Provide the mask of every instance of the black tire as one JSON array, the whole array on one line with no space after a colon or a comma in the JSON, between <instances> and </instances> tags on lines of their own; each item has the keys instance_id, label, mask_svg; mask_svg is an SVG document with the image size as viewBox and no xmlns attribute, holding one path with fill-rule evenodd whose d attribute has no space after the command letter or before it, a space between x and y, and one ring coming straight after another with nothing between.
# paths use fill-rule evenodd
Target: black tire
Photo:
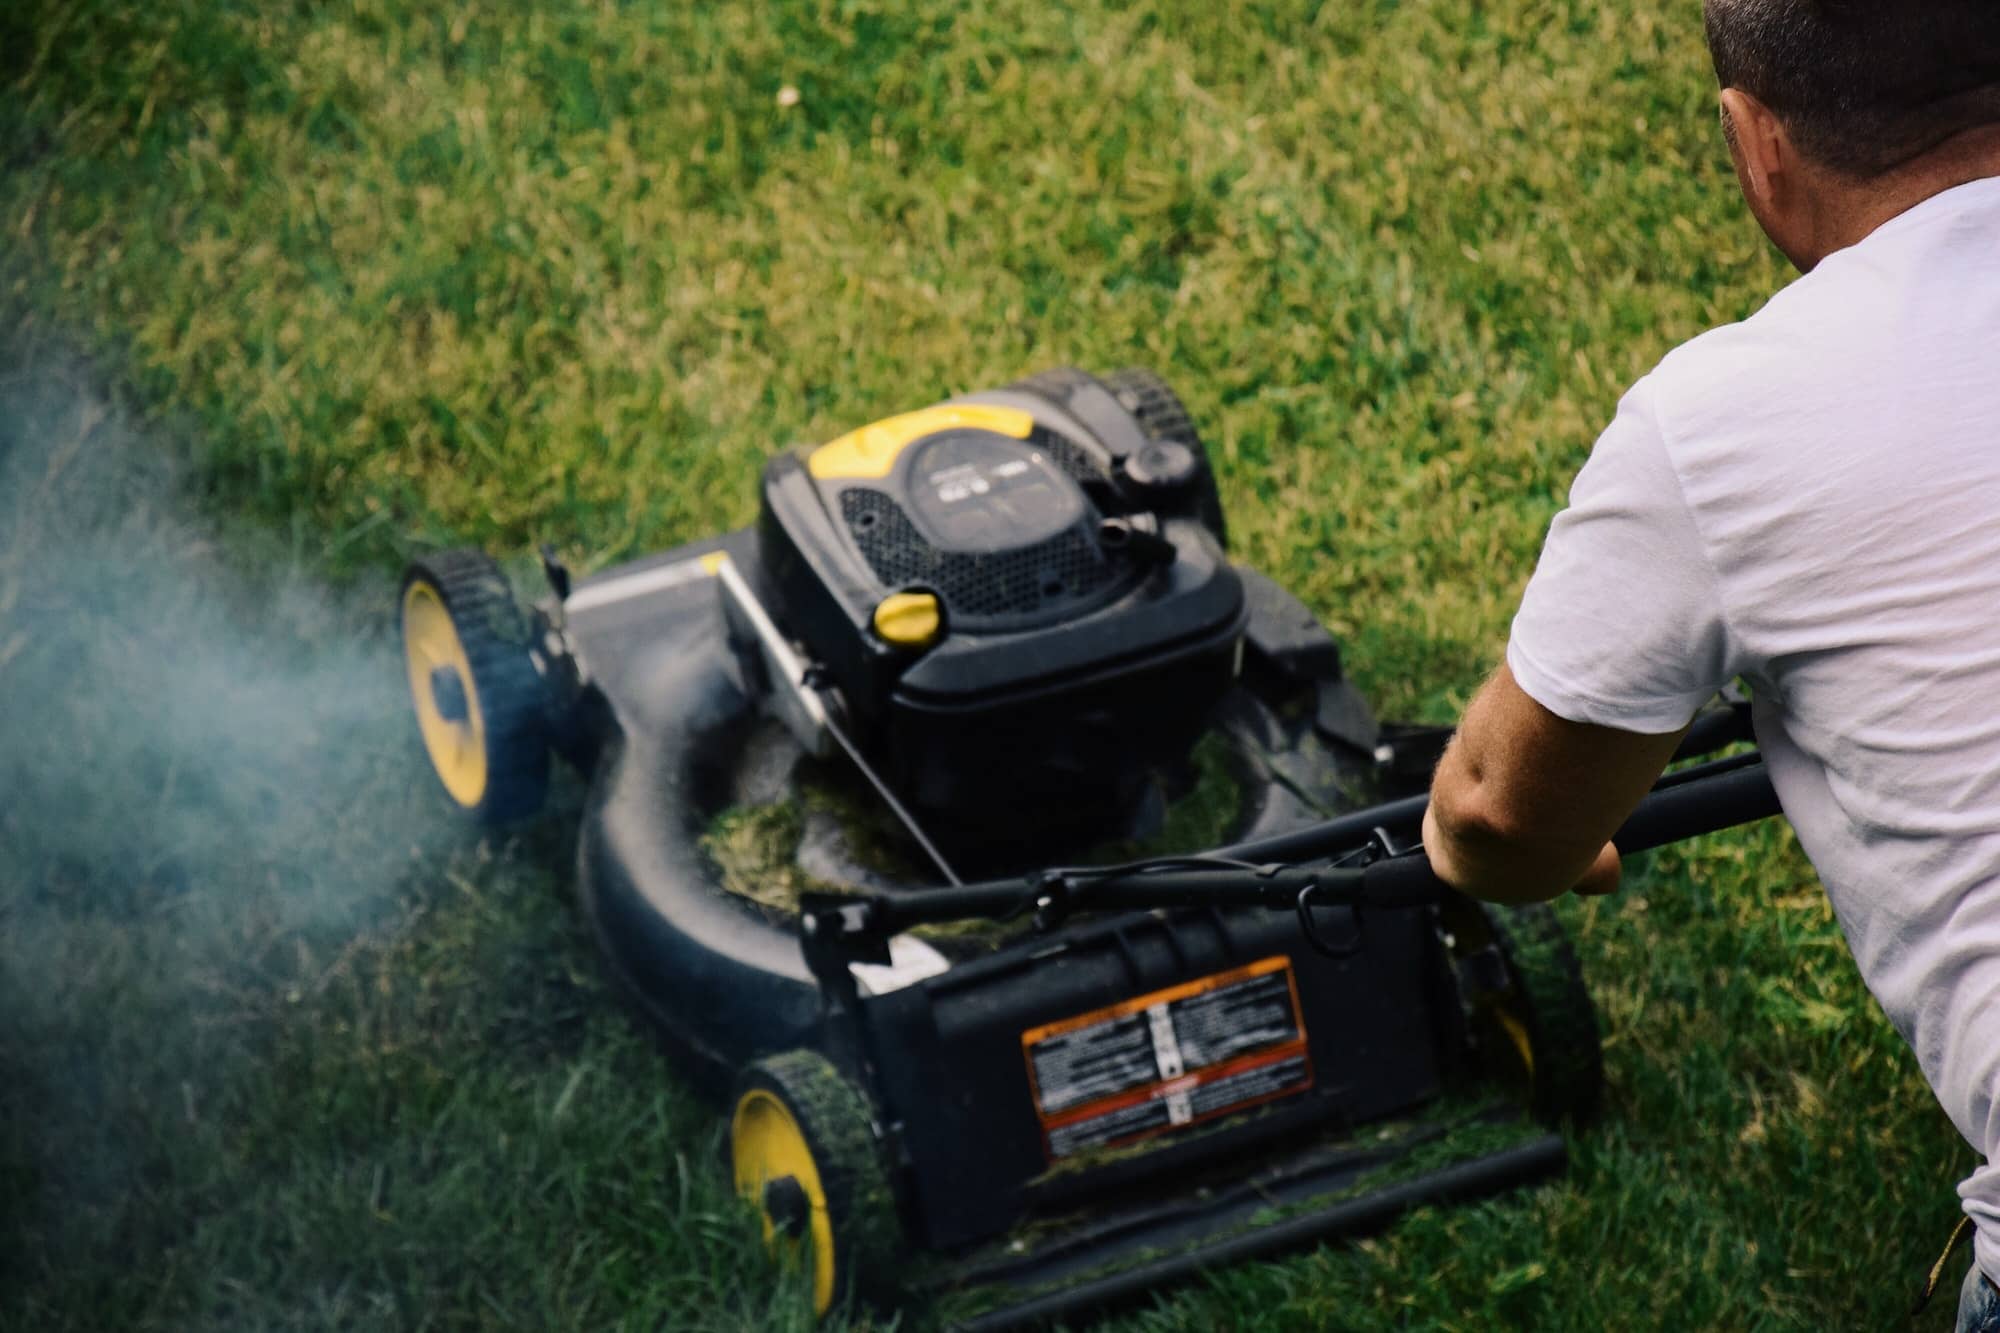
<instances>
[{"instance_id":1,"label":"black tire","mask_svg":"<svg viewBox=\"0 0 2000 1333\"><path fill-rule=\"evenodd\" d=\"M889 1291L901 1240L893 1196L878 1147L871 1110L863 1094L822 1055L800 1049L753 1062L739 1081L731 1127L732 1164L738 1189L763 1215L767 1242L775 1244L780 1234L802 1242L813 1275L815 1312L822 1315L855 1292ZM801 1181L798 1173L786 1170L785 1136L795 1130L818 1181ZM783 1116L773 1116L772 1103L783 1109Z\"/></svg>"},{"instance_id":2,"label":"black tire","mask_svg":"<svg viewBox=\"0 0 2000 1333\"><path fill-rule=\"evenodd\" d=\"M544 682L532 659L533 621L520 607L499 567L480 551L451 550L413 562L405 572L400 602L404 648L419 725L434 767L452 799L482 823L497 824L531 815L541 807L548 788L550 743ZM479 751L480 782L441 752L436 733L437 710L446 710L437 697L443 684L424 663L451 656L450 675L460 679L465 697L455 705L465 713L462 749ZM430 599L441 604L459 653L442 639Z\"/></svg>"},{"instance_id":3,"label":"black tire","mask_svg":"<svg viewBox=\"0 0 2000 1333\"><path fill-rule=\"evenodd\" d=\"M1194 451L1202 461L1203 468L1197 505L1199 518L1226 550L1228 544L1225 518L1209 454L1181 399L1160 375L1141 367L1124 367L1102 376L1102 382L1128 411L1132 412L1151 438L1179 443Z\"/></svg>"},{"instance_id":4,"label":"black tire","mask_svg":"<svg viewBox=\"0 0 2000 1333\"><path fill-rule=\"evenodd\" d=\"M1498 958L1498 975L1478 966L1460 970L1488 977L1466 995L1468 1017L1484 1063L1504 1080L1522 1087L1534 1118L1553 1127L1565 1120L1588 1121L1600 1106L1603 1089L1602 1049L1598 1017L1567 934L1555 912L1545 904L1510 906L1467 901L1457 906L1447 923L1459 959Z\"/></svg>"}]
</instances>

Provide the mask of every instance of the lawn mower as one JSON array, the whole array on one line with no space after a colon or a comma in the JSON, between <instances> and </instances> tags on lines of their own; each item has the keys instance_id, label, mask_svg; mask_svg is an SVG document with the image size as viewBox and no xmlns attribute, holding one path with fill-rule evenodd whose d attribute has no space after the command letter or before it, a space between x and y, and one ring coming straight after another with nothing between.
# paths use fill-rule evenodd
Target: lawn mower
<instances>
[{"instance_id":1,"label":"lawn mower","mask_svg":"<svg viewBox=\"0 0 2000 1333\"><path fill-rule=\"evenodd\" d=\"M613 975L692 1073L729 1083L732 1171L775 1244L803 1253L821 1313L848 1297L924 1302L962 1328L999 1328L1118 1303L1209 1265L1381 1227L1409 1207L1478 1197L1559 1172L1566 1159L1558 1124L1593 1110L1602 1074L1597 1018L1563 929L1548 907L1495 908L1451 894L1428 872L1417 833L1444 729L1379 724L1344 673L1338 643L1307 607L1272 580L1231 558L1214 472L1180 399L1154 374L1060 369L884 420L768 462L756 525L576 579L544 546L545 594L525 602L485 555L452 551L413 564L400 603L409 681L425 747L451 800L483 821L521 818L542 804L555 755L588 779L576 861L581 903ZM1620 835L1628 852L1776 811L1755 752L1675 768ZM1692 762L1748 737L1747 706L1728 700L1705 711L1681 751Z\"/></svg>"}]
</instances>

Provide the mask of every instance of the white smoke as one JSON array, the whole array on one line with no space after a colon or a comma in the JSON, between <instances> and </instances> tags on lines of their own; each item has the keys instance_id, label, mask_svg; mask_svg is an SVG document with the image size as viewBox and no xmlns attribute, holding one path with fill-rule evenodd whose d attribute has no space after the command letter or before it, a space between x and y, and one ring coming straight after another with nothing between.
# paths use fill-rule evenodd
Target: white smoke
<instances>
[{"instance_id":1,"label":"white smoke","mask_svg":"<svg viewBox=\"0 0 2000 1333\"><path fill-rule=\"evenodd\" d=\"M0 1231L94 1248L113 1238L91 1234L93 1216L109 1227L178 1122L196 1123L219 1070L241 1066L287 1002L326 983L358 944L407 915L411 873L453 838L413 739L383 580L334 595L250 534L222 544L195 514L174 461L76 368L35 357L0 378L0 1197Z\"/></svg>"}]
</instances>

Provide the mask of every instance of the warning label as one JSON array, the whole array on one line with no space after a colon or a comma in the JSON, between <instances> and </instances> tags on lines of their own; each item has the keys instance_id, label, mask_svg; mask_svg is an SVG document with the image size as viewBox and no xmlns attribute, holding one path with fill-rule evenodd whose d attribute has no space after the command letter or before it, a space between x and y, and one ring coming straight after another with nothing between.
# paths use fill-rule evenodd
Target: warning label
<instances>
[{"instance_id":1,"label":"warning label","mask_svg":"<svg viewBox=\"0 0 2000 1333\"><path fill-rule=\"evenodd\" d=\"M1311 1087L1312 1075L1290 959L1277 956L1024 1032L1021 1040L1049 1157L1055 1160L1089 1148L1121 1145Z\"/></svg>"}]
</instances>

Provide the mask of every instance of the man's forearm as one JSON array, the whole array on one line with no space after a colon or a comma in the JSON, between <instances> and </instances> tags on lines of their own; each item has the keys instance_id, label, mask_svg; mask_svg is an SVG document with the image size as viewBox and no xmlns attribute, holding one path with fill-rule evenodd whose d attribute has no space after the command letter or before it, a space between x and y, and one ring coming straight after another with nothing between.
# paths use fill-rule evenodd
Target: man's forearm
<instances>
[{"instance_id":1,"label":"man's forearm","mask_svg":"<svg viewBox=\"0 0 2000 1333\"><path fill-rule=\"evenodd\" d=\"M1469 705L1459 730L1438 765L1424 828L1424 841L1434 869L1448 883L1473 896L1504 902L1545 901L1573 888L1586 893L1607 893L1618 885L1618 859L1608 840L1671 756L1679 735L1647 735L1571 722L1555 716L1524 693L1503 664Z\"/></svg>"},{"instance_id":2,"label":"man's forearm","mask_svg":"<svg viewBox=\"0 0 2000 1333\"><path fill-rule=\"evenodd\" d=\"M1534 840L1499 829L1467 811L1477 803L1476 793L1467 793L1464 773L1450 775L1441 767L1424 826L1424 843L1435 871L1449 884L1470 896L1509 904L1550 900L1575 886L1592 871L1601 879L1604 868L1598 865L1602 846L1584 847L1565 841ZM1610 864L1611 876L1600 892L1616 886L1615 858Z\"/></svg>"}]
</instances>

